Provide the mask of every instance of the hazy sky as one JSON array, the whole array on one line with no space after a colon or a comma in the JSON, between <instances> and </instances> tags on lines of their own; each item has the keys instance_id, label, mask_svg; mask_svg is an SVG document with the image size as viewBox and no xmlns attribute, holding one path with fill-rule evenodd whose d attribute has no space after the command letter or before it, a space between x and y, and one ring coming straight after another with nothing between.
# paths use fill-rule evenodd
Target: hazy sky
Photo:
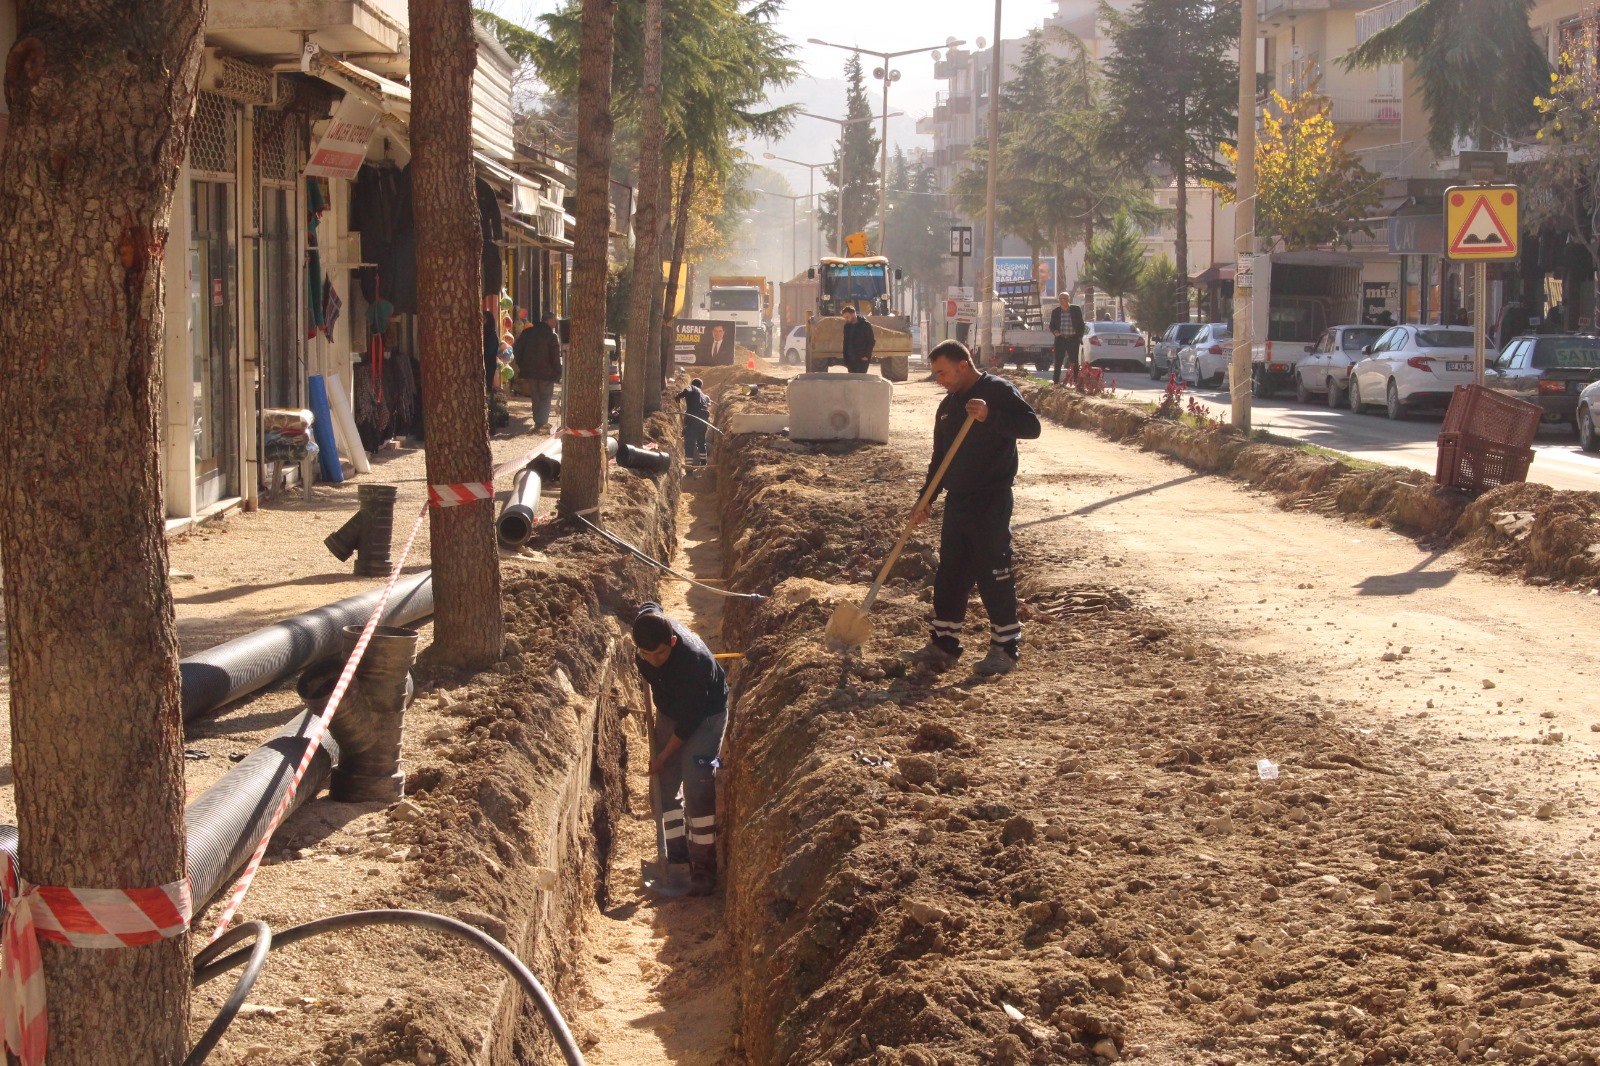
<instances>
[{"instance_id":1,"label":"hazy sky","mask_svg":"<svg viewBox=\"0 0 1600 1066\"><path fill-rule=\"evenodd\" d=\"M794 85L773 95L773 103L799 103L822 114L843 115L844 105L843 63L849 56L842 50L805 44L809 37L889 51L942 45L947 37L963 38L972 49L980 36L988 43L993 34L993 8L990 4L942 0L789 0L776 25L795 42L804 73ZM890 111L904 111L906 118L890 121L890 145L932 147L932 138L914 136L915 119L930 112L941 83L932 79L933 60L925 53L903 57L894 64L903 77L890 90ZM839 129L831 124L799 117L793 131L770 151L812 163L828 160ZM1008 0L1002 6L1004 37L1016 37L1039 25L1056 10L1052 0ZM481 5L515 22L535 28L538 16L559 7L559 0L478 0ZM775 163L796 190L805 192L807 170ZM879 61L863 56L874 113L878 111L881 83L870 79L870 71ZM757 155L767 146L751 145Z\"/></svg>"}]
</instances>

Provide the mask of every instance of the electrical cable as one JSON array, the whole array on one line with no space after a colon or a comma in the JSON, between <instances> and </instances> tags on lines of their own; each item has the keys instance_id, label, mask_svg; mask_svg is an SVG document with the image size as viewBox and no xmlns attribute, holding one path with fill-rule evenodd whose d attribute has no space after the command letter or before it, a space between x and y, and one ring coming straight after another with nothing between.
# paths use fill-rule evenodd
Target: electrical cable
<instances>
[{"instance_id":1,"label":"electrical cable","mask_svg":"<svg viewBox=\"0 0 1600 1066\"><path fill-rule=\"evenodd\" d=\"M520 984L543 1017L568 1066L585 1066L583 1055L556 1004L535 976L509 949L479 929L452 918L429 912L395 909L357 911L314 920L273 935L262 922L248 922L236 928L195 956L194 986L199 986L242 964L246 971L221 1013L186 1060L184 1066L199 1066L235 1015L259 973L267 952L325 933L354 928L389 925L426 928L462 939L483 949ZM216 959L216 953L248 932L256 932L256 943Z\"/></svg>"},{"instance_id":2,"label":"electrical cable","mask_svg":"<svg viewBox=\"0 0 1600 1066\"><path fill-rule=\"evenodd\" d=\"M591 522L582 513L572 512L571 515L608 540L632 554L641 560L701 589L719 596L735 599L749 599L758 602L764 601L765 597L759 594L737 593L711 587L696 580L647 555L615 535Z\"/></svg>"},{"instance_id":3,"label":"electrical cable","mask_svg":"<svg viewBox=\"0 0 1600 1066\"><path fill-rule=\"evenodd\" d=\"M709 421L699 416L684 412L684 416L695 420L702 423L722 435L727 435L724 431Z\"/></svg>"}]
</instances>

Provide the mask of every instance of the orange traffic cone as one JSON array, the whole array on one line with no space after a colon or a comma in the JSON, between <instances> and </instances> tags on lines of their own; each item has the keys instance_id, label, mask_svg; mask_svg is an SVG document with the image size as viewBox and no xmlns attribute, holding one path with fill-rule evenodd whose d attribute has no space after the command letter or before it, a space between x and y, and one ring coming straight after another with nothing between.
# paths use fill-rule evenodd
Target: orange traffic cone
<instances>
[{"instance_id":1,"label":"orange traffic cone","mask_svg":"<svg viewBox=\"0 0 1600 1066\"><path fill-rule=\"evenodd\" d=\"M754 370L757 368L754 353L752 352L749 357L747 363L747 369Z\"/></svg>"}]
</instances>

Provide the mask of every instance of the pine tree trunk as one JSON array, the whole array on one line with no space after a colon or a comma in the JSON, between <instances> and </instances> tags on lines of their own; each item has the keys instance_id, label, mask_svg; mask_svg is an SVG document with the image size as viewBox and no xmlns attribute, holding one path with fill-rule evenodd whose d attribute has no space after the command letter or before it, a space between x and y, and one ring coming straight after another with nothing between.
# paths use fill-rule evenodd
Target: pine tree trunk
<instances>
[{"instance_id":1,"label":"pine tree trunk","mask_svg":"<svg viewBox=\"0 0 1600 1066\"><path fill-rule=\"evenodd\" d=\"M615 0L583 0L579 69L577 160L577 197L571 337L566 412L568 426L582 431L606 427L604 338L607 302L606 288L609 238L609 178L612 128L611 93ZM564 443L560 506L567 513L586 511L599 506L606 475L606 457L602 437L568 437Z\"/></svg>"},{"instance_id":2,"label":"pine tree trunk","mask_svg":"<svg viewBox=\"0 0 1600 1066\"><path fill-rule=\"evenodd\" d=\"M482 233L475 191L470 122L472 81L477 55L469 0L411 0L413 175L418 281L418 329L429 485L489 482L493 466L488 441L487 390L482 312ZM432 510L430 531L435 599L433 660L457 668L484 668L500 658L504 636L498 553L494 532L492 499Z\"/></svg>"},{"instance_id":3,"label":"pine tree trunk","mask_svg":"<svg viewBox=\"0 0 1600 1066\"><path fill-rule=\"evenodd\" d=\"M663 162L658 172L657 211L657 238L656 253L650 265L651 297L645 408L647 414L660 411L663 405L662 390L663 377L662 344L663 295L662 258L660 252L666 241L669 231L668 219L671 200L671 168Z\"/></svg>"},{"instance_id":4,"label":"pine tree trunk","mask_svg":"<svg viewBox=\"0 0 1600 1066\"><path fill-rule=\"evenodd\" d=\"M1187 160L1180 159L1176 171L1177 189L1175 202L1176 214L1175 256L1178 290L1176 294L1179 322L1187 322L1189 318L1189 299L1187 189Z\"/></svg>"},{"instance_id":5,"label":"pine tree trunk","mask_svg":"<svg viewBox=\"0 0 1600 1066\"><path fill-rule=\"evenodd\" d=\"M5 76L10 125L0 164L0 422L0 540L8 637L12 745L21 877L34 884L77 887L155 887L184 879L184 763L173 605L169 589L158 430L162 417L164 258L176 179L188 142L202 38L203 0L149 0L132 19L119 6L73 0L39 0L23 5ZM184 1055L190 999L188 935L117 950L84 950L42 943L51 1066L99 1066L114 1062L174 1064Z\"/></svg>"},{"instance_id":6,"label":"pine tree trunk","mask_svg":"<svg viewBox=\"0 0 1600 1066\"><path fill-rule=\"evenodd\" d=\"M661 96L662 43L661 39L662 0L646 0L644 16L645 44L640 158L637 182L638 205L634 222L635 241L629 314L627 357L623 378L621 441L641 446L644 436L643 426L647 403L647 379L651 376L649 352L651 310L659 278L658 219L662 143Z\"/></svg>"},{"instance_id":7,"label":"pine tree trunk","mask_svg":"<svg viewBox=\"0 0 1600 1066\"><path fill-rule=\"evenodd\" d=\"M673 253L666 283L661 342L661 380L663 384L672 373L676 315L674 311L677 305L679 288L682 279L688 222L688 211L693 192L695 154L692 149L687 152L673 224Z\"/></svg>"}]
</instances>

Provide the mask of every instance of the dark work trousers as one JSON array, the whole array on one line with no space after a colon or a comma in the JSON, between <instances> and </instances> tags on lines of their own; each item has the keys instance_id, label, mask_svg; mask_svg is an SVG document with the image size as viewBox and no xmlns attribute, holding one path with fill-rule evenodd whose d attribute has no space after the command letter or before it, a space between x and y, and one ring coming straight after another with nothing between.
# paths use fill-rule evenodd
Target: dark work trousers
<instances>
[{"instance_id":1,"label":"dark work trousers","mask_svg":"<svg viewBox=\"0 0 1600 1066\"><path fill-rule=\"evenodd\" d=\"M1053 383L1059 383L1063 366L1076 369L1081 342L1081 338L1064 334L1058 334L1054 342L1054 360Z\"/></svg>"},{"instance_id":2,"label":"dark work trousers","mask_svg":"<svg viewBox=\"0 0 1600 1066\"><path fill-rule=\"evenodd\" d=\"M970 591L975 582L991 624L991 640L1015 655L1021 635L1013 573L1010 523L1014 501L1010 487L992 490L947 495L941 537L939 566L934 579L932 642L957 655L962 651L960 640Z\"/></svg>"},{"instance_id":3,"label":"dark work trousers","mask_svg":"<svg viewBox=\"0 0 1600 1066\"><path fill-rule=\"evenodd\" d=\"M688 862L698 865L716 865L716 797L715 774L727 716L724 712L705 719L679 750L678 758L669 761L658 774L657 784L662 813L663 834L670 862ZM674 731L674 722L658 714L651 754L661 751Z\"/></svg>"},{"instance_id":4,"label":"dark work trousers","mask_svg":"<svg viewBox=\"0 0 1600 1066\"><path fill-rule=\"evenodd\" d=\"M853 374L867 374L871 359L865 358L860 359L852 358L846 358L844 361L847 371Z\"/></svg>"},{"instance_id":5,"label":"dark work trousers","mask_svg":"<svg viewBox=\"0 0 1600 1066\"><path fill-rule=\"evenodd\" d=\"M686 414L683 418L684 458L688 460L704 458L707 453L707 427L705 423L694 417Z\"/></svg>"}]
</instances>

